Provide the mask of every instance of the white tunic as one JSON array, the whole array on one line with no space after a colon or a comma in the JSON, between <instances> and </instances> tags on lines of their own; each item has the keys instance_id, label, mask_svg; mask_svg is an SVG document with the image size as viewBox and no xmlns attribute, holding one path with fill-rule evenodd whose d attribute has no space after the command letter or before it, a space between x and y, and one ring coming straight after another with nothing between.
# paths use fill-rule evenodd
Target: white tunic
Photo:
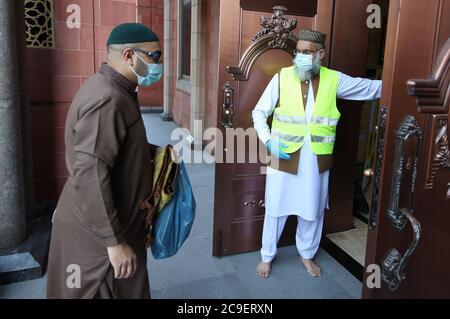
<instances>
[{"instance_id":1,"label":"white tunic","mask_svg":"<svg viewBox=\"0 0 450 319\"><path fill-rule=\"evenodd\" d=\"M310 131L305 137L305 143L301 150L298 174L294 175L276 170L269 167L267 169L265 203L267 213L274 217L280 217L290 215L296 215L308 221L315 221L321 216L328 205L328 188L330 171L319 174L317 162L317 155L310 150ZM270 129L267 123L267 119L274 111L279 97L278 86L278 74L276 74L267 87L252 114L255 128L260 139L265 145L271 138ZM351 77L339 72L338 98L353 100L375 100L381 96L381 81ZM309 124L314 111L315 101L313 87L310 82L306 110L306 116Z\"/></svg>"}]
</instances>

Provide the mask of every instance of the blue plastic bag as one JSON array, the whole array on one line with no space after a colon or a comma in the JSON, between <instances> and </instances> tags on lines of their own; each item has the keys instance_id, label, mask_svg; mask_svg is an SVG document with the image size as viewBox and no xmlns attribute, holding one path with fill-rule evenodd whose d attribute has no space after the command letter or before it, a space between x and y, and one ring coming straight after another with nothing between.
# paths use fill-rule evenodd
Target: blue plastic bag
<instances>
[{"instance_id":1,"label":"blue plastic bag","mask_svg":"<svg viewBox=\"0 0 450 319\"><path fill-rule=\"evenodd\" d=\"M156 217L152 227L153 240L151 246L151 251L154 258L158 260L168 258L176 254L189 235L195 218L196 204L189 178L184 163L180 161L175 191L173 197Z\"/></svg>"}]
</instances>

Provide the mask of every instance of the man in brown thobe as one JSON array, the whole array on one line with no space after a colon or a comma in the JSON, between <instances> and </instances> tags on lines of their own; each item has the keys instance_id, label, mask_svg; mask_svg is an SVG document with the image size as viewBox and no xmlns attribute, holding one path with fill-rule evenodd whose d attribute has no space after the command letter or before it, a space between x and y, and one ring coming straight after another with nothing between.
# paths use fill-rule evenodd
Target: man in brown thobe
<instances>
[{"instance_id":1,"label":"man in brown thobe","mask_svg":"<svg viewBox=\"0 0 450 319\"><path fill-rule=\"evenodd\" d=\"M146 134L137 99L136 90L138 85L147 86L159 81L162 73L160 64L161 52L157 36L148 28L139 24L131 23L118 26L112 32L108 41L108 64L103 64L99 72L86 82L75 96L67 117L65 132L66 164L70 175L61 194L54 216L48 267L47 298L150 298L145 241L145 210L141 208L142 202L149 197L152 187L151 149L147 141Z\"/></svg>"}]
</instances>

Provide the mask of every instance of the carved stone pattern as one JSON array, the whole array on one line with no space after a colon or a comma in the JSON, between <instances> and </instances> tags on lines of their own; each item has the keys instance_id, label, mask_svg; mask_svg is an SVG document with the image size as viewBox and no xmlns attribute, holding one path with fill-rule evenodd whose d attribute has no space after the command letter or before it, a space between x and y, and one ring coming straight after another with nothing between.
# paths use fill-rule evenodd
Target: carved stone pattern
<instances>
[{"instance_id":1,"label":"carved stone pattern","mask_svg":"<svg viewBox=\"0 0 450 319\"><path fill-rule=\"evenodd\" d=\"M55 44L54 35L53 12L53 0L25 0L25 13L26 35L26 43L28 47L43 48L53 48Z\"/></svg>"},{"instance_id":2,"label":"carved stone pattern","mask_svg":"<svg viewBox=\"0 0 450 319\"><path fill-rule=\"evenodd\" d=\"M287 49L287 42L290 37L292 37L291 33L297 26L297 19L288 19L286 16L287 8L281 6L277 6L272 9L274 9L274 13L271 18L264 16L261 17L261 25L263 28L263 30L257 33L251 40L255 41L264 36L270 36L275 38L268 44L269 47L274 49L276 48Z\"/></svg>"}]
</instances>

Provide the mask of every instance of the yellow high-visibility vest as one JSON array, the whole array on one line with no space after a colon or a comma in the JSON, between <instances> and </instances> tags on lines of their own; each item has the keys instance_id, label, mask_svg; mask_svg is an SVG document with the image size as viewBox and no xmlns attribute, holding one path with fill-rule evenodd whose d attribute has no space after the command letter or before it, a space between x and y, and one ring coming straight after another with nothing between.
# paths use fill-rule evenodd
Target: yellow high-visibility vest
<instances>
[{"instance_id":1,"label":"yellow high-visibility vest","mask_svg":"<svg viewBox=\"0 0 450 319\"><path fill-rule=\"evenodd\" d=\"M320 68L320 81L314 111L310 123L307 122L303 100L303 94L300 80L297 75L294 66L280 70L280 88L279 107L275 109L272 125L272 129L271 134L273 138L287 145L286 153L293 153L299 150L304 144L306 135L309 129L311 140L310 144L312 152L318 155L328 155L333 154L334 146L336 138L336 130L341 114L337 109L336 100L339 77L339 73L324 67Z\"/></svg>"}]
</instances>

